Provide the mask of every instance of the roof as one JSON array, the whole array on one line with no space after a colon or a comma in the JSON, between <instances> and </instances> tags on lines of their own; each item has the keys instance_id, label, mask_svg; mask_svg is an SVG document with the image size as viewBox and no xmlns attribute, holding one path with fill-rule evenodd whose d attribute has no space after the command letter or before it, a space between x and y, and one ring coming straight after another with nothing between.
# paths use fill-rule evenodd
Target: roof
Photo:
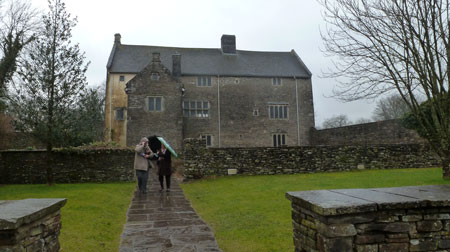
<instances>
[{"instance_id":1,"label":"roof","mask_svg":"<svg viewBox=\"0 0 450 252\"><path fill-rule=\"evenodd\" d=\"M287 52L271 52L251 51L237 50L235 54L223 54L221 49L186 48L150 46L115 44L108 61L107 68L110 73L138 73L144 69L151 61L153 52L159 52L162 64L172 71L172 55L177 53L181 55L181 69L182 75L206 75L264 77L282 77L311 78L311 73L294 50Z\"/></svg>"}]
</instances>

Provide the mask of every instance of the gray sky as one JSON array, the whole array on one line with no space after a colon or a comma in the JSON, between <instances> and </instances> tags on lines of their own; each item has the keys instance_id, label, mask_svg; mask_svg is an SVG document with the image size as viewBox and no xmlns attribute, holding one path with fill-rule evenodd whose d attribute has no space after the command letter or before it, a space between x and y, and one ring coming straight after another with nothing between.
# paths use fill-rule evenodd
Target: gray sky
<instances>
[{"instance_id":1,"label":"gray sky","mask_svg":"<svg viewBox=\"0 0 450 252\"><path fill-rule=\"evenodd\" d=\"M237 50L274 51L296 51L313 74L312 80L316 118L316 126L321 126L323 120L337 114L345 114L353 121L360 118L370 118L375 105L373 101L363 101L348 103L343 103L329 97L336 82L332 79L320 78L321 73L332 66L330 59L324 57L320 49L323 45L320 36L320 29L326 28L322 16L322 7L314 0L266 0L262 1L250 0L132 0L125 1L110 0L65 0L67 11L78 18L78 24L73 31L73 42L79 43L87 58L91 63L87 75L90 85L98 85L104 81L106 76L106 63L112 47L115 33L121 33L123 44L210 48L219 48L221 34L235 34ZM32 5L47 12L47 0L31 0Z\"/></svg>"}]
</instances>

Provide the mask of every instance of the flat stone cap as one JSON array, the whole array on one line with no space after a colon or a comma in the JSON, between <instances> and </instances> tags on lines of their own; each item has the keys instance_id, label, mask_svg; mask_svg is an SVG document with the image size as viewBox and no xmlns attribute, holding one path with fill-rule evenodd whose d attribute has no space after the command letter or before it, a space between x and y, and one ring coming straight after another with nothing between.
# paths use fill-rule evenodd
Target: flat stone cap
<instances>
[{"instance_id":1,"label":"flat stone cap","mask_svg":"<svg viewBox=\"0 0 450 252\"><path fill-rule=\"evenodd\" d=\"M383 188L361 189L318 190L310 191L287 192L285 197L295 204L299 206L323 216L330 216L378 211L378 210L401 209L406 209L428 207L441 207L450 206L450 186L446 185L432 185L428 186L417 186L401 187Z\"/></svg>"},{"instance_id":2,"label":"flat stone cap","mask_svg":"<svg viewBox=\"0 0 450 252\"><path fill-rule=\"evenodd\" d=\"M62 198L47 198L37 199L32 198L28 199L9 201L0 201L0 230L16 229L17 228L24 224L30 223L43 217L47 215L57 211L65 205L68 199Z\"/></svg>"}]
</instances>

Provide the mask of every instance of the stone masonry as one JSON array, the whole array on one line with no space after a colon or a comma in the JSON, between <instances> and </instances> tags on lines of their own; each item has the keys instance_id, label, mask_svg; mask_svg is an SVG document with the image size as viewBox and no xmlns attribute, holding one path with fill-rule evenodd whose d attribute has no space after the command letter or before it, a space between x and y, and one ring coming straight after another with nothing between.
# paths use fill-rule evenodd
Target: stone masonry
<instances>
[{"instance_id":1,"label":"stone masonry","mask_svg":"<svg viewBox=\"0 0 450 252\"><path fill-rule=\"evenodd\" d=\"M61 225L61 220L60 209L66 204L66 199L27 199L15 201L0 201L0 251L7 252L39 252L43 251L50 252L57 252L60 248L58 237L60 233Z\"/></svg>"},{"instance_id":2,"label":"stone masonry","mask_svg":"<svg viewBox=\"0 0 450 252\"><path fill-rule=\"evenodd\" d=\"M222 35L221 48L187 48L122 44L120 34L116 34L107 66L105 117L106 140L119 142L121 146L133 146L142 136L159 135L167 139L178 152L182 149L183 139L207 136L212 147L231 147L274 146L274 137L280 138L280 145L297 146L310 145L310 130L314 125L314 114L311 73L295 51L278 52L246 51L236 50L236 40L234 35ZM150 106L157 98L158 109Z\"/></svg>"},{"instance_id":3,"label":"stone masonry","mask_svg":"<svg viewBox=\"0 0 450 252\"><path fill-rule=\"evenodd\" d=\"M285 195L292 203L292 220L294 231L295 252L314 251L335 251L344 252L348 251L363 252L441 251L448 251L450 247L450 186L416 186L410 187L363 189L326 190L312 191L289 192Z\"/></svg>"},{"instance_id":4,"label":"stone masonry","mask_svg":"<svg viewBox=\"0 0 450 252\"><path fill-rule=\"evenodd\" d=\"M33 151L20 150L12 151L0 151L0 184L27 184L46 183L46 168L49 163L52 165L54 178L56 183L104 182L125 181L133 181L135 176L133 167L134 157L134 151L127 149L105 149L103 150L88 150L84 151L78 150L72 150L54 151L49 154L45 151L41 150Z\"/></svg>"},{"instance_id":5,"label":"stone masonry","mask_svg":"<svg viewBox=\"0 0 450 252\"><path fill-rule=\"evenodd\" d=\"M426 140L420 137L415 130L405 128L402 124L400 120L387 120L383 121L380 121L368 123L352 125L341 127L317 130L314 128L311 129L311 145L368 145L391 144L425 144Z\"/></svg>"},{"instance_id":6,"label":"stone masonry","mask_svg":"<svg viewBox=\"0 0 450 252\"><path fill-rule=\"evenodd\" d=\"M139 142L142 137L153 135L163 136L175 149L180 150L182 139L183 129L182 131L183 121L182 110L180 109L182 104L180 86L173 77L167 68L161 64L159 53L153 53L153 60L148 66L134 77L131 81L127 83L127 90L128 100L126 125L127 133L126 146L134 146ZM148 106L148 96L161 98L161 111L149 111ZM157 78L152 80L152 75L157 76Z\"/></svg>"},{"instance_id":7,"label":"stone masonry","mask_svg":"<svg viewBox=\"0 0 450 252\"><path fill-rule=\"evenodd\" d=\"M165 67L155 62L146 68L127 84L131 88L128 94L127 125L127 146L137 143L142 136L153 135L160 135L167 139L177 150L181 150L183 138L198 138L202 135L210 135L212 147L232 147L273 146L273 134L285 134L286 146L310 145L310 128L314 126L314 115L312 101L312 89L311 80L287 78L283 78L283 85L273 87L271 78L243 77L211 77L211 87L197 87L197 76L191 76L181 77L181 83L177 83L167 72ZM205 118L189 117L183 117L182 104L186 101L209 101L209 117ZM288 104L288 118L280 120L269 119L269 109L268 104L272 102L283 102ZM147 96L162 96L163 104L161 112L146 111L146 100ZM151 80L151 73L159 73L160 77L158 81ZM181 85L186 89L182 97L180 89ZM298 111L296 97L299 102Z\"/></svg>"},{"instance_id":8,"label":"stone masonry","mask_svg":"<svg viewBox=\"0 0 450 252\"><path fill-rule=\"evenodd\" d=\"M196 139L186 139L184 155L184 174L187 179L192 179L215 175L226 175L230 173L249 175L261 175L302 173L372 169L413 168L440 166L440 161L427 145L384 145L366 146L362 145L348 146L304 146L273 148L269 147L249 148L206 148L203 141Z\"/></svg>"},{"instance_id":9,"label":"stone masonry","mask_svg":"<svg viewBox=\"0 0 450 252\"><path fill-rule=\"evenodd\" d=\"M246 148L205 148L205 140L193 139L185 139L185 151L182 156L184 163L184 174L187 179L201 178L206 176L235 174L254 175L286 174L371 169L412 168L429 167L435 167L440 165L440 161L427 145L388 145L366 146L310 146L274 148L270 147ZM53 168L53 173L56 183L133 181L135 176L133 167L134 153L131 149L106 149L84 151L70 150L56 151L49 154L44 151L0 151L0 184L17 184L46 183L46 168L49 161Z\"/></svg>"}]
</instances>

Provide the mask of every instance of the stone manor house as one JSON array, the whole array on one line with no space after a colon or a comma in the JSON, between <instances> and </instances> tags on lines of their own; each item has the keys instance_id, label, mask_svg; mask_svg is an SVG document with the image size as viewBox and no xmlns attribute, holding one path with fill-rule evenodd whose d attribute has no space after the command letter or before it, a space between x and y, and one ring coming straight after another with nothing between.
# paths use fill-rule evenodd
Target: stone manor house
<instances>
[{"instance_id":1,"label":"stone manor house","mask_svg":"<svg viewBox=\"0 0 450 252\"><path fill-rule=\"evenodd\" d=\"M310 144L310 130L314 125L314 116L311 73L294 50L283 52L268 52L236 50L236 39L234 35L222 35L220 48L186 48L121 44L121 34L115 34L114 44L107 65L105 124L107 141L115 141L124 146L136 145L142 136L159 135L168 140L179 151L185 138L205 138L207 146L218 147L300 146Z\"/></svg>"}]
</instances>

